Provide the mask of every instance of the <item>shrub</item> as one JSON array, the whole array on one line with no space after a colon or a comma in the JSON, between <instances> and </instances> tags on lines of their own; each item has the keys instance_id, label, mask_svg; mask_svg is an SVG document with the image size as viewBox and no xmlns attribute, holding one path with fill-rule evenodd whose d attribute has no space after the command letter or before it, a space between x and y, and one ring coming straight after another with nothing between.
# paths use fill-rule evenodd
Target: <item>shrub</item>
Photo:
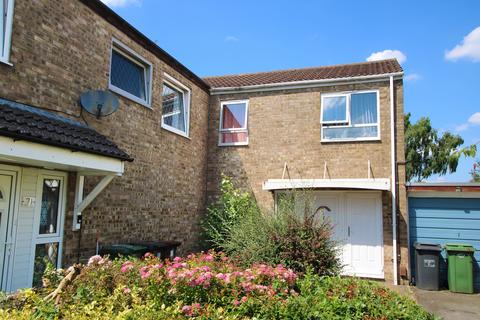
<instances>
[{"instance_id":1,"label":"shrub","mask_svg":"<svg viewBox=\"0 0 480 320\"><path fill-rule=\"evenodd\" d=\"M259 212L259 209L250 193L241 191L240 189L234 187L232 180L228 176L222 175L219 199L213 204L208 207L205 217L202 222L202 226L204 233L204 237L207 245L216 249L222 250L225 243L229 241L232 228L237 224L237 222L246 216Z\"/></svg>"},{"instance_id":2,"label":"shrub","mask_svg":"<svg viewBox=\"0 0 480 320\"><path fill-rule=\"evenodd\" d=\"M222 246L227 253L245 265L257 262L262 262L270 264L283 264L301 273L310 268L319 275L335 275L340 269L341 265L335 243L332 239L332 227L328 220L323 218L320 212L313 212L304 194L299 192L293 192L285 195L278 201L276 213L263 213L259 211L253 212L237 222L231 229L229 238ZM298 205L298 199L306 199L302 210ZM303 215L298 212L303 210Z\"/></svg>"},{"instance_id":3,"label":"shrub","mask_svg":"<svg viewBox=\"0 0 480 320\"><path fill-rule=\"evenodd\" d=\"M76 279L60 293L58 304L43 299L54 288L25 290L10 298L0 298L0 319L183 319L187 318L202 319L387 319L434 319L410 299L398 295L374 283L353 278L345 279L338 277L321 277L309 271L303 278L298 278L295 272L282 266L272 266L257 264L245 269L240 268L221 253L210 252L189 256L185 259L176 258L172 261L161 261L151 255L142 260L119 260L113 261L97 256L91 258L88 265L83 267Z\"/></svg>"}]
</instances>

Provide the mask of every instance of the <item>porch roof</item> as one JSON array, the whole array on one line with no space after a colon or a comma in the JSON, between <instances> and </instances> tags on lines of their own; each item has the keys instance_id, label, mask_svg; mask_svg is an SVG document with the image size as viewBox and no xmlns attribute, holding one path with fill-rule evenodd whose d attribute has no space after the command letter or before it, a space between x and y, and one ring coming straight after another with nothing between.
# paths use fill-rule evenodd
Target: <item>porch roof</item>
<instances>
[{"instance_id":1,"label":"porch roof","mask_svg":"<svg viewBox=\"0 0 480 320\"><path fill-rule=\"evenodd\" d=\"M2 99L0 99L0 135L12 138L18 140L25 140L43 144L65 148L76 151L81 151L119 159L123 161L133 161L132 157L122 150L113 142L103 135L81 123L38 108Z\"/></svg>"},{"instance_id":2,"label":"porch roof","mask_svg":"<svg viewBox=\"0 0 480 320\"><path fill-rule=\"evenodd\" d=\"M376 179L268 179L263 184L263 189L271 191L277 190L300 189L352 189L375 190L390 190L390 179L386 178L380 178Z\"/></svg>"},{"instance_id":3,"label":"porch roof","mask_svg":"<svg viewBox=\"0 0 480 320\"><path fill-rule=\"evenodd\" d=\"M83 124L78 122L41 109L0 98L0 161L9 163L69 171L75 171L84 174L106 175L110 174L121 175L124 170L123 161L134 161L131 157L108 138Z\"/></svg>"}]
</instances>

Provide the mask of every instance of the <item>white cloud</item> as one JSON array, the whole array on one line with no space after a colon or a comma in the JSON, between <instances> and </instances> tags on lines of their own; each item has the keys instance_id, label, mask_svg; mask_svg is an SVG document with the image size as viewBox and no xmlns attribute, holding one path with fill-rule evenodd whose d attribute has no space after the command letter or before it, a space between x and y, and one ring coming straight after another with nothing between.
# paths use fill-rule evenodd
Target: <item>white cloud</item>
<instances>
[{"instance_id":1,"label":"white cloud","mask_svg":"<svg viewBox=\"0 0 480 320\"><path fill-rule=\"evenodd\" d=\"M453 49L445 53L445 59L455 61L461 58L467 58L472 60L475 62L480 62L480 26L471 31L467 36L465 36L461 44L456 45Z\"/></svg>"},{"instance_id":2,"label":"white cloud","mask_svg":"<svg viewBox=\"0 0 480 320\"><path fill-rule=\"evenodd\" d=\"M140 0L100 0L104 3L109 6L114 7L124 7L132 5L139 5L141 4Z\"/></svg>"},{"instance_id":3,"label":"white cloud","mask_svg":"<svg viewBox=\"0 0 480 320\"><path fill-rule=\"evenodd\" d=\"M473 114L468 118L467 122L460 125L455 128L456 131L461 132L459 131L464 131L468 129L472 126L475 126L480 125L480 112L477 112Z\"/></svg>"},{"instance_id":4,"label":"white cloud","mask_svg":"<svg viewBox=\"0 0 480 320\"><path fill-rule=\"evenodd\" d=\"M368 61L372 61L388 59L396 58L399 63L404 63L407 59L406 55L400 51L398 50L394 50L388 49L386 50L372 53L366 60Z\"/></svg>"},{"instance_id":5,"label":"white cloud","mask_svg":"<svg viewBox=\"0 0 480 320\"><path fill-rule=\"evenodd\" d=\"M406 80L404 81L413 81L411 82L419 80L423 77L419 74L415 73L411 73L411 74L406 75L404 79Z\"/></svg>"},{"instance_id":6,"label":"white cloud","mask_svg":"<svg viewBox=\"0 0 480 320\"><path fill-rule=\"evenodd\" d=\"M464 123L460 125L459 125L455 128L456 129L454 130L458 132L465 131L469 128L469 124L468 123Z\"/></svg>"},{"instance_id":7,"label":"white cloud","mask_svg":"<svg viewBox=\"0 0 480 320\"><path fill-rule=\"evenodd\" d=\"M234 36L230 35L228 36L226 36L224 40L226 42L236 42L240 41L240 39Z\"/></svg>"},{"instance_id":8,"label":"white cloud","mask_svg":"<svg viewBox=\"0 0 480 320\"><path fill-rule=\"evenodd\" d=\"M473 114L469 117L468 122L469 124L476 125L480 125L480 112L477 112Z\"/></svg>"}]
</instances>

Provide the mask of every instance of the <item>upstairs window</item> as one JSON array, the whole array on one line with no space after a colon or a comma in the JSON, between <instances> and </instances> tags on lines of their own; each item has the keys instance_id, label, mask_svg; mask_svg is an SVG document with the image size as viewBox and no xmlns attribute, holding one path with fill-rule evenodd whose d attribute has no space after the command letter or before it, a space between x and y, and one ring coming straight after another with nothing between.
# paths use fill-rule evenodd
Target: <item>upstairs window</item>
<instances>
[{"instance_id":1,"label":"upstairs window","mask_svg":"<svg viewBox=\"0 0 480 320\"><path fill-rule=\"evenodd\" d=\"M114 39L112 46L109 89L131 100L148 107L150 106L151 98L151 88L150 88L152 68L151 64L127 47Z\"/></svg>"},{"instance_id":2,"label":"upstairs window","mask_svg":"<svg viewBox=\"0 0 480 320\"><path fill-rule=\"evenodd\" d=\"M184 136L188 137L189 133L189 113L190 91L188 88L173 78L166 74L165 75L165 81L163 85L162 102L162 127L165 129Z\"/></svg>"},{"instance_id":3,"label":"upstairs window","mask_svg":"<svg viewBox=\"0 0 480 320\"><path fill-rule=\"evenodd\" d=\"M248 145L248 131L247 127L248 105L248 100L242 101L230 101L221 103L220 125L219 140L219 145L222 146Z\"/></svg>"},{"instance_id":4,"label":"upstairs window","mask_svg":"<svg viewBox=\"0 0 480 320\"><path fill-rule=\"evenodd\" d=\"M379 133L379 104L378 91L367 91L363 92L356 92L341 94L328 94L322 95L321 128L321 140L326 142L333 141L377 140L380 138Z\"/></svg>"},{"instance_id":5,"label":"upstairs window","mask_svg":"<svg viewBox=\"0 0 480 320\"><path fill-rule=\"evenodd\" d=\"M13 20L13 16L14 0L0 0L0 62L10 64L9 61L11 42L12 26Z\"/></svg>"}]
</instances>

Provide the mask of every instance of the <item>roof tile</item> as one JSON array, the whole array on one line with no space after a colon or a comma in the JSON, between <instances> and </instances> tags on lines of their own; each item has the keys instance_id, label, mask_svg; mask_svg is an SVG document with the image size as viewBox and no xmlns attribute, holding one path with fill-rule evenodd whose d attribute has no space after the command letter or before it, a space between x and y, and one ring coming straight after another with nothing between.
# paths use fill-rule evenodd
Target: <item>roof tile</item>
<instances>
[{"instance_id":1,"label":"roof tile","mask_svg":"<svg viewBox=\"0 0 480 320\"><path fill-rule=\"evenodd\" d=\"M0 99L0 135L51 145L67 148L74 150L97 154L115 158L126 161L132 161L133 159L105 136L92 129L87 126L77 122L43 110L2 99Z\"/></svg>"},{"instance_id":2,"label":"roof tile","mask_svg":"<svg viewBox=\"0 0 480 320\"><path fill-rule=\"evenodd\" d=\"M337 79L362 76L377 75L401 72L404 71L396 59L383 60L368 62L349 64L328 66L314 67L299 69L280 70L276 71L253 73L231 75L208 77L202 79L213 88L225 88L251 86L269 84L277 84L282 83L315 80Z\"/></svg>"}]
</instances>

